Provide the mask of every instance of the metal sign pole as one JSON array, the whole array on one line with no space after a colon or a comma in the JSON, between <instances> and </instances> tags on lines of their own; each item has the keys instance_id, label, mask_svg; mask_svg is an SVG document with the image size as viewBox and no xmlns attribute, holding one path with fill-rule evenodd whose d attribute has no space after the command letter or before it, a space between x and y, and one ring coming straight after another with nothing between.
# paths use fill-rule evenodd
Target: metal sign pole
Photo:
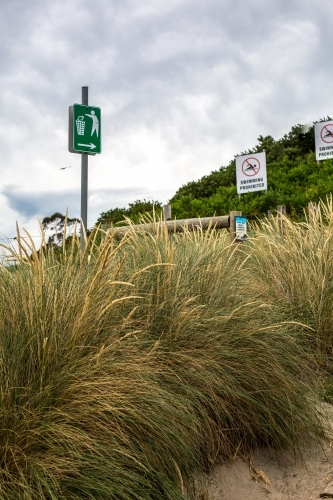
<instances>
[{"instance_id":1,"label":"metal sign pole","mask_svg":"<svg viewBox=\"0 0 333 500\"><path fill-rule=\"evenodd\" d=\"M81 251L83 252L85 248L85 236L87 229L87 216L88 194L88 153L81 153L81 232L80 241ZM88 105L88 87L84 86L82 89L82 105Z\"/></svg>"}]
</instances>

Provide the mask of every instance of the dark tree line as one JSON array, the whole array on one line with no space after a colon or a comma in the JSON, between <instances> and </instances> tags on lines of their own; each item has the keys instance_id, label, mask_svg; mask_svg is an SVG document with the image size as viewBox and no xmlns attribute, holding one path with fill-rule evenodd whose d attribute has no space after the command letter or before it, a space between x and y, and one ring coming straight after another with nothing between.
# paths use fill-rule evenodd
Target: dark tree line
<instances>
[{"instance_id":1,"label":"dark tree line","mask_svg":"<svg viewBox=\"0 0 333 500\"><path fill-rule=\"evenodd\" d=\"M181 187L170 200L173 216L179 218L219 215L224 215L233 210L240 210L250 218L263 215L269 210L274 210L279 205L286 205L288 214L295 219L303 218L303 210L309 201L325 200L327 195L333 191L333 159L321 161L318 166L315 155L314 125L307 132L303 132L301 124L293 127L290 132L277 141L271 136L259 136L257 145L253 148L240 154L251 154L266 151L268 191L246 193L239 199L236 189L236 172L235 159L231 160L229 164L196 181L192 181ZM328 117L319 121L325 121L333 118Z\"/></svg>"}]
</instances>

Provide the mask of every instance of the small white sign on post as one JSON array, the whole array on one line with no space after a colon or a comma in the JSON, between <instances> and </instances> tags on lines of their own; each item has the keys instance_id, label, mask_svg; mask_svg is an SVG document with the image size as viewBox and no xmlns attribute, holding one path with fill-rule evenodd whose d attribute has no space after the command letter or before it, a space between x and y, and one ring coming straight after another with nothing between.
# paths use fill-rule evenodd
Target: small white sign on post
<instances>
[{"instance_id":1,"label":"small white sign on post","mask_svg":"<svg viewBox=\"0 0 333 500\"><path fill-rule=\"evenodd\" d=\"M247 237L247 221L246 217L240 216L235 216L235 225L236 241L244 241Z\"/></svg>"},{"instance_id":2,"label":"small white sign on post","mask_svg":"<svg viewBox=\"0 0 333 500\"><path fill-rule=\"evenodd\" d=\"M267 190L267 182L266 159L266 155L265 151L260 153L253 153L253 154L236 157L236 167L237 189L237 193L241 194L258 191Z\"/></svg>"},{"instance_id":3,"label":"small white sign on post","mask_svg":"<svg viewBox=\"0 0 333 500\"><path fill-rule=\"evenodd\" d=\"M329 121L325 122L320 122L315 124L315 140L316 156L316 160L323 160L329 158L333 158L333 121Z\"/></svg>"}]
</instances>

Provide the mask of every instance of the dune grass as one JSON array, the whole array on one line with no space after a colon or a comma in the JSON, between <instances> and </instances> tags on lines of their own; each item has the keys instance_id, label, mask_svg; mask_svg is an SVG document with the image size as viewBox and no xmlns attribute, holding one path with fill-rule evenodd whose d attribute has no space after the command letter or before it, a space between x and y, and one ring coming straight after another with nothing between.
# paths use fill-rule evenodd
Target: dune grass
<instances>
[{"instance_id":1,"label":"dune grass","mask_svg":"<svg viewBox=\"0 0 333 500\"><path fill-rule=\"evenodd\" d=\"M315 217L301 224L293 223L284 217L283 232L279 231L277 219L268 219L256 227L256 233L250 243L250 254L249 267L256 275L256 283L262 301L272 304L279 314L287 320L302 323L311 334L311 345L317 360L326 365L333 353L333 316L332 312L333 298L333 204L331 196L326 203L320 202Z\"/></svg>"},{"instance_id":2,"label":"dune grass","mask_svg":"<svg viewBox=\"0 0 333 500\"><path fill-rule=\"evenodd\" d=\"M169 235L163 223L159 222L152 233L139 232L133 227L121 241L107 235L100 246L94 244L94 234L90 237L85 255L80 254L78 241L73 237L71 248L58 255L51 250L36 251L31 240L18 237L19 249L10 251L18 266L0 268L0 447L0 500L76 500L81 499L154 500L195 498L197 480L222 456L232 456L261 444L299 451L299 439L322 438L323 432L312 387L313 374L307 342L312 340L312 330L296 324L303 317L276 307L274 292L265 281L265 272L255 269L252 251L236 252L226 232L200 231ZM270 252L273 245L258 236L254 239L262 254ZM272 273L267 259L260 264Z\"/></svg>"}]
</instances>

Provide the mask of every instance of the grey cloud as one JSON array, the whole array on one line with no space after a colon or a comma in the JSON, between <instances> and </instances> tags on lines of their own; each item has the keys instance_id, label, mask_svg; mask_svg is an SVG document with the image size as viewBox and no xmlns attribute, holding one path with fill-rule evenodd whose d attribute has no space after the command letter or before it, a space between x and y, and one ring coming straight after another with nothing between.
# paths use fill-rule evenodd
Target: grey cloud
<instances>
[{"instance_id":1,"label":"grey cloud","mask_svg":"<svg viewBox=\"0 0 333 500\"><path fill-rule=\"evenodd\" d=\"M72 191L68 191L60 193L54 192L37 192L37 193L21 190L16 186L12 185L8 185L3 188L2 193L5 198L10 208L22 216L29 218L36 216L43 217L51 214L55 212L65 212L67 207L77 215L79 208L79 192Z\"/></svg>"},{"instance_id":2,"label":"grey cloud","mask_svg":"<svg viewBox=\"0 0 333 500\"><path fill-rule=\"evenodd\" d=\"M80 190L65 190L61 192L49 191L41 191L36 193L22 190L14 185L6 185L1 193L5 198L10 208L27 219L34 217L42 218L56 212L65 213L68 208L69 217L80 217ZM153 199L152 193L148 190L143 188L130 188L123 189L93 189L89 191L88 200L88 210L94 214L94 223L100 212L108 210L117 206L122 207L137 199Z\"/></svg>"},{"instance_id":3,"label":"grey cloud","mask_svg":"<svg viewBox=\"0 0 333 500\"><path fill-rule=\"evenodd\" d=\"M10 208L26 216L42 216L69 208L73 216L79 214L79 191L67 189L60 191L61 181L49 191L50 181L43 173L67 163L67 110L69 105L80 100L81 85L89 85L90 103L101 107L103 111L103 154L94 164L104 165L99 187L91 193L91 217L116 205L122 206L139 197L152 198L149 192L164 193L156 175L155 187L141 188L151 180L151 170L144 171L152 156L157 168L168 170L169 196L184 182L192 180L229 161L231 156L252 146L258 134L278 136L295 123L310 120L331 112L332 100L327 88L333 76L330 62L333 37L331 26L333 2L294 0L169 0L165 3L158 0L94 0L75 0L68 2L61 0L10 0L0 8L0 38L2 47L0 144L1 152L0 182L9 186L2 191ZM117 171L108 167L119 163L136 177L130 188L103 190L105 186L117 186ZM140 153L135 133L147 137L144 154ZM153 150L152 141L160 139L162 152ZM32 178L34 193L28 192ZM71 177L74 186L78 179Z\"/></svg>"}]
</instances>

